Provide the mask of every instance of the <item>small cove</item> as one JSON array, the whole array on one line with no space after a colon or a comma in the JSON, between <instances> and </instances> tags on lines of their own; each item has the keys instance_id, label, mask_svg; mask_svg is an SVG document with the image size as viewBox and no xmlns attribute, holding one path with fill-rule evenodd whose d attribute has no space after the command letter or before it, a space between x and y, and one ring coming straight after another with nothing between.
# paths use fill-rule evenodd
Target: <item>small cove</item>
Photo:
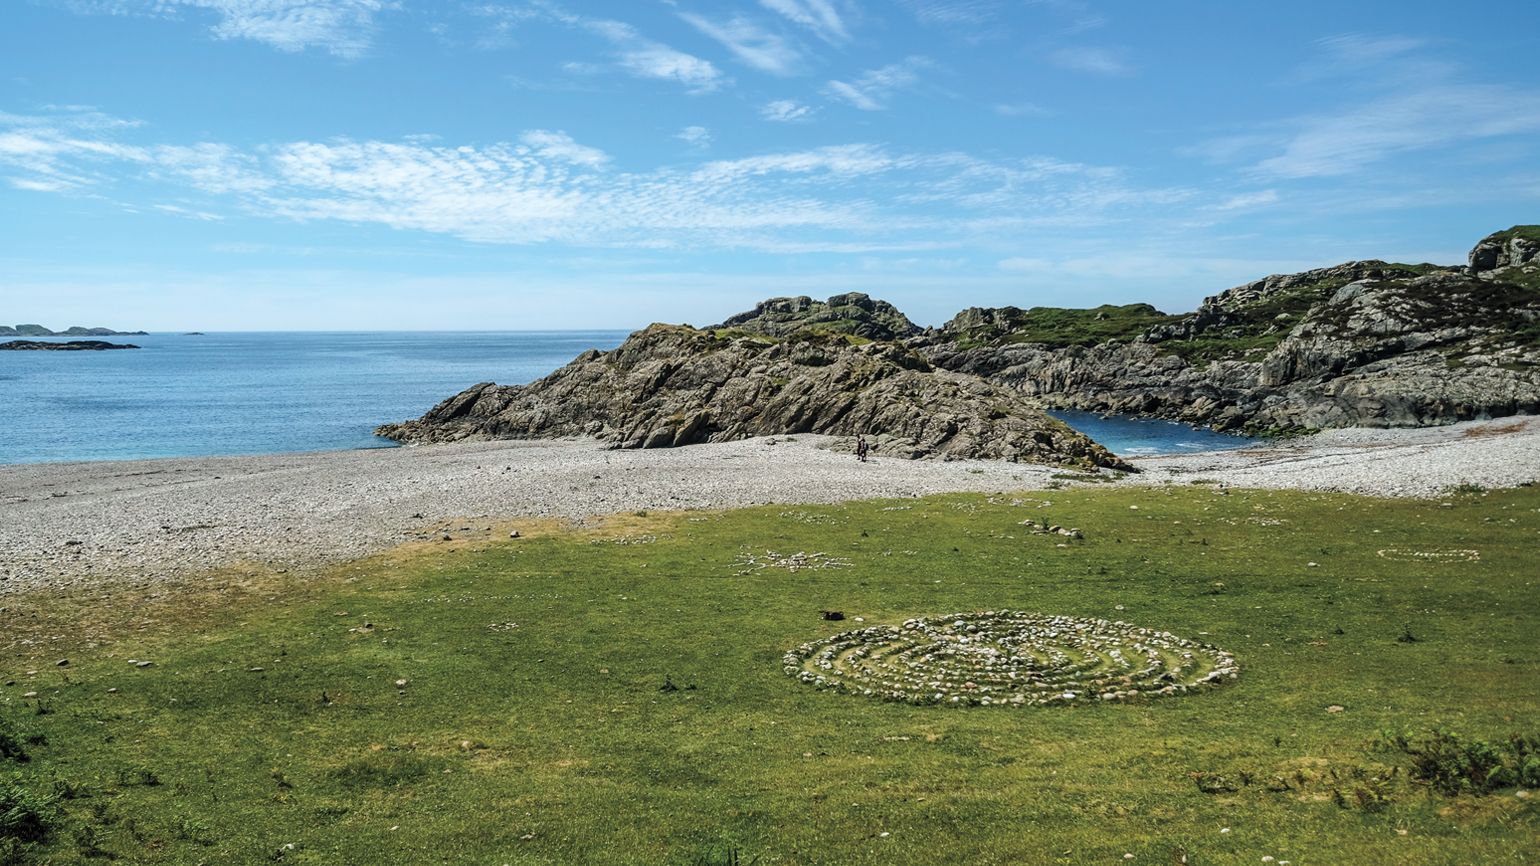
<instances>
[{"instance_id":1,"label":"small cove","mask_svg":"<svg viewBox=\"0 0 1540 866\"><path fill-rule=\"evenodd\" d=\"M1217 432L1206 428L1195 428L1187 424L1159 419L1117 415L1106 415L1076 410L1051 410L1049 414L1063 421L1122 457L1140 457L1243 448L1256 443L1257 439Z\"/></svg>"}]
</instances>

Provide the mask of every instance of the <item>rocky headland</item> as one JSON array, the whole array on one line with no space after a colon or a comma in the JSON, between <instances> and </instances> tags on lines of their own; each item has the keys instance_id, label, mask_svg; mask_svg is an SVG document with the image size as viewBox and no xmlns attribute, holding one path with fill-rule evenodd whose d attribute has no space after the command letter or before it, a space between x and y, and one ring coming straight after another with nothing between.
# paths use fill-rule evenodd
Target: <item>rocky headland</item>
<instances>
[{"instance_id":1,"label":"rocky headland","mask_svg":"<svg viewBox=\"0 0 1540 866\"><path fill-rule=\"evenodd\" d=\"M439 404L419 420L381 426L376 434L406 442L438 442L590 436L622 449L659 448L785 434L870 435L882 455L952 459L978 458L1126 469L1122 460L1046 413L1019 392L974 376L935 369L914 351L893 340L875 341L852 335L859 319L833 318L836 328L756 328L752 313L708 329L656 324L634 334L612 352L589 351L551 375L523 387L481 383ZM826 313L833 304L808 303L803 312ZM879 302L845 296L875 309Z\"/></svg>"},{"instance_id":2,"label":"rocky headland","mask_svg":"<svg viewBox=\"0 0 1540 866\"><path fill-rule=\"evenodd\" d=\"M1267 434L1340 427L1411 427L1540 412L1540 226L1521 226L1488 236L1472 250L1467 267L1360 261L1289 275L1272 276L1211 296L1193 313L1170 316L1144 304L1080 310L1052 308L973 308L907 342L937 368L975 374L1035 397L1047 406L1168 418L1222 430Z\"/></svg>"},{"instance_id":3,"label":"rocky headland","mask_svg":"<svg viewBox=\"0 0 1540 866\"><path fill-rule=\"evenodd\" d=\"M91 340L60 342L52 342L25 340L12 340L0 344L0 351L8 350L15 351L93 351L123 349L137 349L141 347L131 344L117 344L104 341Z\"/></svg>"}]
</instances>

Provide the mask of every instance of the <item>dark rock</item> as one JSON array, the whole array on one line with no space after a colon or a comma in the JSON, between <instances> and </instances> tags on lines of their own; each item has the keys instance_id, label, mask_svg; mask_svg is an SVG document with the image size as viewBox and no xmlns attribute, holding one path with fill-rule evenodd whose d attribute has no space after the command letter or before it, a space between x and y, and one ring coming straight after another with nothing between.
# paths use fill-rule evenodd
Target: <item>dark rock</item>
<instances>
[{"instance_id":1,"label":"dark rock","mask_svg":"<svg viewBox=\"0 0 1540 866\"><path fill-rule=\"evenodd\" d=\"M85 351L123 349L138 349L140 346L129 344L116 344L103 341L71 341L59 343L27 340L14 340L0 344L0 350L15 350L26 351L30 350L51 351Z\"/></svg>"}]
</instances>

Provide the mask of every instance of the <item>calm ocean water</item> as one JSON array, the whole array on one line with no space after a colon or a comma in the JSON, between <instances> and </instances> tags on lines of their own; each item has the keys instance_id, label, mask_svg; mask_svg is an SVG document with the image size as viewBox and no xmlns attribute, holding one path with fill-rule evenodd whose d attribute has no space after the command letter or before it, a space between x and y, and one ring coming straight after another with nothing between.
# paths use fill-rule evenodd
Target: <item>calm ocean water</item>
<instances>
[{"instance_id":1,"label":"calm ocean water","mask_svg":"<svg viewBox=\"0 0 1540 866\"><path fill-rule=\"evenodd\" d=\"M203 336L162 334L101 338L141 346L139 350L84 352L0 352L0 387L4 408L0 426L0 463L285 452L393 446L370 432L377 424L417 417L443 399L477 382L525 383L545 375L589 348L610 349L624 340L626 331L543 332L213 333Z\"/></svg>"},{"instance_id":2,"label":"calm ocean water","mask_svg":"<svg viewBox=\"0 0 1540 866\"><path fill-rule=\"evenodd\" d=\"M142 346L139 350L92 352L0 352L0 463L268 453L393 446L370 432L377 424L417 417L443 399L477 382L525 383L545 375L589 348L610 349L624 341L626 331L545 332L213 333L202 336L171 334L105 338ZM1244 445L1247 441L1165 422L1114 419L1068 412L1057 414L1119 454L1167 453Z\"/></svg>"}]
</instances>

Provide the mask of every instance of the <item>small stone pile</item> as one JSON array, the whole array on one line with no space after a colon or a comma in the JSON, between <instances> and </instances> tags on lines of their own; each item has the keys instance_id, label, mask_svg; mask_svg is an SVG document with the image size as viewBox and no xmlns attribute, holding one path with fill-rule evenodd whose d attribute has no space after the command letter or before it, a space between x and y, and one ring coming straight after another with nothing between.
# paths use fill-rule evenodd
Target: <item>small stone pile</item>
<instances>
[{"instance_id":1,"label":"small stone pile","mask_svg":"<svg viewBox=\"0 0 1540 866\"><path fill-rule=\"evenodd\" d=\"M898 626L871 626L803 644L783 657L784 672L815 687L906 703L987 706L1055 705L1179 695L1236 678L1240 669L1230 654L1215 647L1124 622L1003 610L911 619Z\"/></svg>"},{"instance_id":2,"label":"small stone pile","mask_svg":"<svg viewBox=\"0 0 1540 866\"><path fill-rule=\"evenodd\" d=\"M1046 519L1040 522L1030 519L1019 521L1019 525L1027 527L1035 534L1041 534L1060 535L1079 540L1085 538L1084 531L1078 528L1064 527L1060 525L1051 523Z\"/></svg>"}]
</instances>

